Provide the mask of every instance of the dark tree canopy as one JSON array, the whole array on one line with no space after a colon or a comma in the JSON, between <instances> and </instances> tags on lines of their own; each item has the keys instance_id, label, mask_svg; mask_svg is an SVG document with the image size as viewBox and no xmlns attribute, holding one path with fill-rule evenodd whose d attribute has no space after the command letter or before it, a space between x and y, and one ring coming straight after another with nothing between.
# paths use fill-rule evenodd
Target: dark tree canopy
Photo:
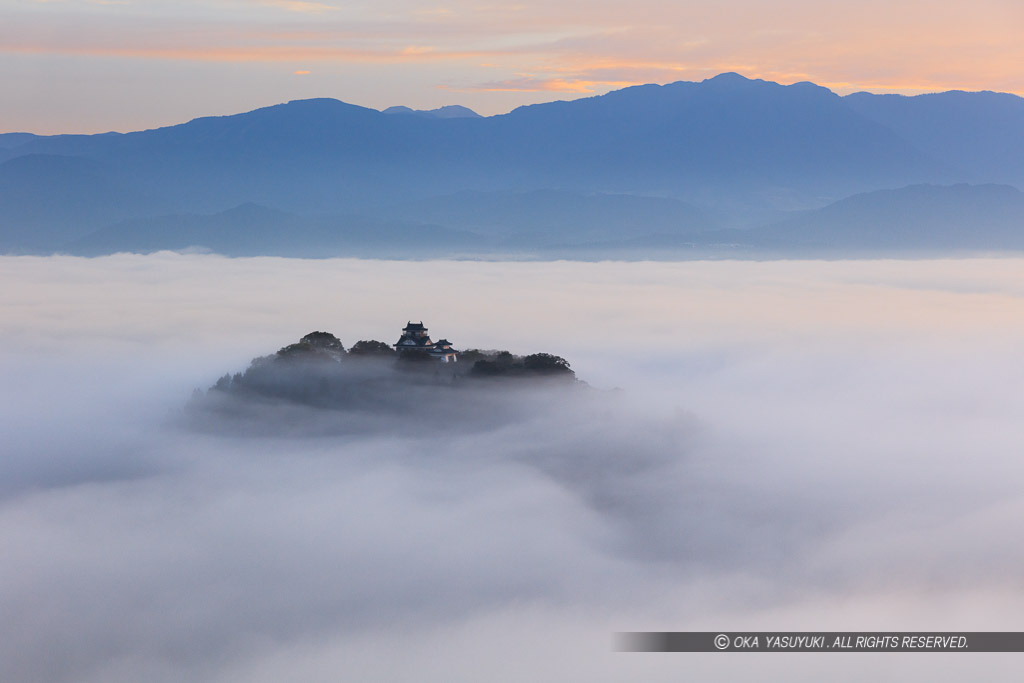
<instances>
[{"instance_id":1,"label":"dark tree canopy","mask_svg":"<svg viewBox=\"0 0 1024 683\"><path fill-rule=\"evenodd\" d=\"M317 331L307 334L298 342L284 347L277 352L277 357L284 360L294 361L301 360L325 360L340 361L346 353L344 347L340 340L331 333Z\"/></svg>"},{"instance_id":2,"label":"dark tree canopy","mask_svg":"<svg viewBox=\"0 0 1024 683\"><path fill-rule=\"evenodd\" d=\"M341 341L331 333L319 331L314 331L301 338L299 344L307 344L315 348L338 352L344 352L345 350Z\"/></svg>"},{"instance_id":3,"label":"dark tree canopy","mask_svg":"<svg viewBox=\"0 0 1024 683\"><path fill-rule=\"evenodd\" d=\"M574 378L575 374L571 369L569 363L562 357L544 353L531 354L525 357L517 357L506 350L496 352L477 352L473 354L474 362L470 371L470 376L481 377L517 377L540 376L557 376L569 378Z\"/></svg>"},{"instance_id":4,"label":"dark tree canopy","mask_svg":"<svg viewBox=\"0 0 1024 683\"><path fill-rule=\"evenodd\" d=\"M317 354L317 350L309 344L301 343L295 343L286 346L279 349L276 355L280 358L285 359L298 358L304 356Z\"/></svg>"},{"instance_id":5,"label":"dark tree canopy","mask_svg":"<svg viewBox=\"0 0 1024 683\"><path fill-rule=\"evenodd\" d=\"M574 374L570 367L569 363L562 357L546 353L537 353L526 356L523 360L523 367L529 372L540 374Z\"/></svg>"},{"instance_id":6,"label":"dark tree canopy","mask_svg":"<svg viewBox=\"0 0 1024 683\"><path fill-rule=\"evenodd\" d=\"M477 361L485 359L489 357L487 353L478 349L468 349L463 351L459 352L459 362L470 367Z\"/></svg>"},{"instance_id":7,"label":"dark tree canopy","mask_svg":"<svg viewBox=\"0 0 1024 683\"><path fill-rule=\"evenodd\" d=\"M317 331L306 335L299 341L284 347L275 354L254 359L245 372L221 377L211 389L219 393L280 398L317 405L358 405L363 395L369 405L385 398L375 390L387 386L388 391L406 386L512 387L507 382L524 382L553 379L575 384L575 374L565 358L544 352L519 357L507 351L475 349L460 353L457 361L445 363L425 349L408 350L398 353L389 345L377 340L359 340L347 354L341 341L331 333ZM482 380L500 380L500 383L489 383Z\"/></svg>"},{"instance_id":8,"label":"dark tree canopy","mask_svg":"<svg viewBox=\"0 0 1024 683\"><path fill-rule=\"evenodd\" d=\"M220 377L209 391L194 394L185 415L197 428L272 435L311 434L407 434L416 438L456 428L475 433L545 415L558 404L579 399L582 405L590 405L587 385L577 380L564 359L547 353L522 356L499 350L477 350L446 362L428 350L395 354L389 346L376 340L359 340L346 354L333 334L313 333L273 354L255 358L244 372Z\"/></svg>"},{"instance_id":9,"label":"dark tree canopy","mask_svg":"<svg viewBox=\"0 0 1024 683\"><path fill-rule=\"evenodd\" d=\"M367 356L394 357L396 354L395 350L389 345L383 342L375 340L359 340L349 350L349 354L355 356Z\"/></svg>"},{"instance_id":10,"label":"dark tree canopy","mask_svg":"<svg viewBox=\"0 0 1024 683\"><path fill-rule=\"evenodd\" d=\"M470 374L474 376L485 377L493 377L500 376L507 373L507 366L498 363L494 361L486 360L478 360L471 366Z\"/></svg>"}]
</instances>

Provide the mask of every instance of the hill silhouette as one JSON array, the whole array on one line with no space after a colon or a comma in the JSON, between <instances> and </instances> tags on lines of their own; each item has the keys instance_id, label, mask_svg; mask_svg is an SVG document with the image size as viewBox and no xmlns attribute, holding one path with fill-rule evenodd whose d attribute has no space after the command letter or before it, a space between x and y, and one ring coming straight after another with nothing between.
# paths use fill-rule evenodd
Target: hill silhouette
<instances>
[{"instance_id":1,"label":"hill silhouette","mask_svg":"<svg viewBox=\"0 0 1024 683\"><path fill-rule=\"evenodd\" d=\"M889 128L908 141L965 173L964 180L977 183L991 182L1024 185L1024 98L1006 93L953 91L911 97L898 95L876 95L868 93L856 93L842 98L854 111Z\"/></svg>"},{"instance_id":2,"label":"hill silhouette","mask_svg":"<svg viewBox=\"0 0 1024 683\"><path fill-rule=\"evenodd\" d=\"M980 251L989 250L1024 249L1024 193L1011 186L993 184L979 185L958 184L951 186L916 185L894 190L884 190L856 195L761 230L751 231L754 243L762 246L795 248L800 247L826 249L834 252L860 250L877 252L965 250Z\"/></svg>"},{"instance_id":3,"label":"hill silhouette","mask_svg":"<svg viewBox=\"0 0 1024 683\"><path fill-rule=\"evenodd\" d=\"M785 85L725 73L705 81L637 86L590 98L526 106L501 116L481 117L450 108L426 112L385 113L331 99L300 100L230 116L200 118L175 126L123 134L2 137L0 153L0 250L58 249L117 223L121 228L105 232L110 249L125 221L157 220L166 234L175 230L166 216L213 216L249 202L308 219L318 216L357 216L367 226L391 222L395 230L377 233L413 247L421 224L491 236L527 235L530 246L642 240L726 228L754 228L860 193L925 184L1017 182L1024 177L1024 99L992 93L947 93L906 98L860 94L842 97L809 82ZM293 252L317 248L300 241L321 234L311 228L293 232ZM241 227L217 250L245 251Z\"/></svg>"},{"instance_id":4,"label":"hill silhouette","mask_svg":"<svg viewBox=\"0 0 1024 683\"><path fill-rule=\"evenodd\" d=\"M341 340L329 332L315 331L272 354L254 359L245 371L223 376L205 392L196 390L186 410L189 421L200 429L268 433L353 433L382 430L388 434L452 428L488 429L535 417L570 399L581 400L588 385L577 380L566 359L542 352L519 357L506 351L461 351L458 362L442 362L415 351L397 355L390 346L378 341L358 341L347 352Z\"/></svg>"},{"instance_id":5,"label":"hill silhouette","mask_svg":"<svg viewBox=\"0 0 1024 683\"><path fill-rule=\"evenodd\" d=\"M448 105L432 110L415 110L405 106L393 106L381 111L385 114L400 114L442 119L449 118L480 118L480 115L466 107L458 105Z\"/></svg>"}]
</instances>

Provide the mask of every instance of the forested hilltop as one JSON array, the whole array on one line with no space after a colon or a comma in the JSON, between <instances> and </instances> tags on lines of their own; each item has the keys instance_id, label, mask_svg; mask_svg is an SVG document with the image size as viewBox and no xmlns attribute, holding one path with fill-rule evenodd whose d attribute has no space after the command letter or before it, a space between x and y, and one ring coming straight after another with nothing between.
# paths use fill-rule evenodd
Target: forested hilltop
<instances>
[{"instance_id":1,"label":"forested hilltop","mask_svg":"<svg viewBox=\"0 0 1024 683\"><path fill-rule=\"evenodd\" d=\"M255 358L243 372L225 374L205 392L197 390L188 406L189 417L208 427L227 418L234 426L245 426L266 432L308 430L312 418L317 424L314 431L363 431L385 423L394 430L397 422L423 427L423 423L491 426L527 416L544 402L536 400L541 393L548 397L586 389L564 358L546 352L519 356L508 351L473 349L455 353L453 361L445 362L424 351L396 351L392 346L377 340L359 340L348 349L334 334L317 330L269 355Z\"/></svg>"}]
</instances>

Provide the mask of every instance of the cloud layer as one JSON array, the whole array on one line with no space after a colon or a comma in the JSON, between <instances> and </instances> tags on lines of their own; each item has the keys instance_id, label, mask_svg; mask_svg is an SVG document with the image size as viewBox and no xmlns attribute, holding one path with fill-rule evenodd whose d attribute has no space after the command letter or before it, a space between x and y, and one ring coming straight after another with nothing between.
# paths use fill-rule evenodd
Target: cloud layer
<instances>
[{"instance_id":1,"label":"cloud layer","mask_svg":"<svg viewBox=\"0 0 1024 683\"><path fill-rule=\"evenodd\" d=\"M1019 630L1019 570L1024 552L1013 540L1024 508L1019 461L1024 285L1017 260L632 264L308 261L157 254L96 259L4 257L0 271L0 425L5 436L0 473L0 678L6 681L515 680L528 679L677 680L682 668L703 680L918 678L960 680L979 665L971 657L858 656L857 660L785 655L764 662L721 657L677 658L611 652L613 632L640 629ZM243 436L187 430L179 412L192 391L313 329L329 329L346 342L395 333L410 317L463 346L560 353L597 389L625 388L590 405L542 392L524 400L553 403L529 419L476 429L390 434ZM1009 658L986 661L994 680L1014 680Z\"/></svg>"}]
</instances>

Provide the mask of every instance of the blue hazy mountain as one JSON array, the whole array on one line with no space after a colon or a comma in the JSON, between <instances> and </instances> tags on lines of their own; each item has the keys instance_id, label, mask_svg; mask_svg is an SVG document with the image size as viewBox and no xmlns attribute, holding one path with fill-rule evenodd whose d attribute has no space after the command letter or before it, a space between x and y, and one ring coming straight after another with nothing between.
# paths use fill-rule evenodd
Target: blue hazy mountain
<instances>
[{"instance_id":1,"label":"blue hazy mountain","mask_svg":"<svg viewBox=\"0 0 1024 683\"><path fill-rule=\"evenodd\" d=\"M975 185L958 184L951 186L916 185L893 190L883 190L855 195L818 210L813 210L763 229L750 231L753 243L762 246L821 248L840 251L859 250L898 252L902 251L985 250L1024 249L1024 193L1012 186L993 184Z\"/></svg>"},{"instance_id":2,"label":"blue hazy mountain","mask_svg":"<svg viewBox=\"0 0 1024 683\"><path fill-rule=\"evenodd\" d=\"M527 233L546 243L634 239L657 234L685 235L702 226L753 227L776 221L788 212L818 208L856 193L921 184L984 183L1024 177L1024 155L1014 152L1020 144L1020 98L979 93L950 93L930 99L906 98L910 103L858 96L841 97L808 82L787 86L725 74L705 81L639 86L580 100L533 105L490 117L386 113L329 99L300 100L231 116L201 118L180 125L124 134L13 137L0 146L0 249L53 249L55 240L70 243L106 226L169 216L213 216L250 201L297 216L357 216L375 226L436 224L455 230L493 234ZM408 233L388 232L388 240L417 239L414 227ZM993 134L976 130L986 121Z\"/></svg>"},{"instance_id":3,"label":"blue hazy mountain","mask_svg":"<svg viewBox=\"0 0 1024 683\"><path fill-rule=\"evenodd\" d=\"M120 251L148 253L164 250L192 250L213 252L231 256L277 255L299 257L362 256L403 258L438 255L451 256L466 252L483 253L491 247L484 238L471 233L439 226L378 220L361 216L301 216L250 203L214 214L176 214L124 221L101 229L66 245L61 251L88 256L114 253Z\"/></svg>"},{"instance_id":4,"label":"blue hazy mountain","mask_svg":"<svg viewBox=\"0 0 1024 683\"><path fill-rule=\"evenodd\" d=\"M12 149L31 141L37 138L38 136L28 133L19 133L6 133L0 134L0 149Z\"/></svg>"},{"instance_id":5,"label":"blue hazy mountain","mask_svg":"<svg viewBox=\"0 0 1024 683\"><path fill-rule=\"evenodd\" d=\"M251 201L297 212L347 212L364 204L390 201L397 197L426 196L459 190L478 181L497 187L505 187L500 163L492 159L486 142L471 129L489 121L483 118L445 118L394 115L329 99L313 99L272 106L238 115L200 118L181 125L114 136L52 136L38 139L11 150L0 150L0 158L31 153L85 157L122 171L133 182L133 190L165 197L174 210L184 212L212 212Z\"/></svg>"},{"instance_id":6,"label":"blue hazy mountain","mask_svg":"<svg viewBox=\"0 0 1024 683\"><path fill-rule=\"evenodd\" d=\"M853 94L842 98L854 111L892 130L917 147L967 173L971 182L1002 182L1024 186L1024 98L1006 93L952 91L910 97L898 95Z\"/></svg>"},{"instance_id":7,"label":"blue hazy mountain","mask_svg":"<svg viewBox=\"0 0 1024 683\"><path fill-rule=\"evenodd\" d=\"M619 230L533 232L527 229L509 231L500 226L479 223L470 209L462 221L450 213L451 206L492 207L500 217L502 204L514 208L542 192L519 195L465 193L412 204L394 213L426 216L437 210L471 229L455 229L432 224L355 215L303 217L250 203L210 215L182 214L126 221L97 231L66 246L62 251L84 255L97 255L125 251L143 252L196 249L236 256L271 255L311 257L348 256L409 258L495 255L532 258L638 258L864 256L923 256L944 253L984 253L1003 250L1024 250L1024 193L1011 186L958 184L950 186L922 185L858 194L816 210L797 212L792 218L759 228L745 230L718 228L714 222L691 224L687 230L672 224L648 224L632 232ZM585 201L591 198L569 195L556 201ZM641 204L623 204L620 208L652 209Z\"/></svg>"},{"instance_id":8,"label":"blue hazy mountain","mask_svg":"<svg viewBox=\"0 0 1024 683\"><path fill-rule=\"evenodd\" d=\"M550 189L524 192L486 192L467 190L453 194L399 203L377 208L376 212L393 218L438 224L504 239L507 243L534 246L618 239L654 233L691 234L721 227L706 211L678 199L621 194L587 194Z\"/></svg>"},{"instance_id":9,"label":"blue hazy mountain","mask_svg":"<svg viewBox=\"0 0 1024 683\"><path fill-rule=\"evenodd\" d=\"M1024 193L1011 186L992 184L979 185L958 184L950 186L922 185L857 194L819 209L799 212L787 219L764 227L746 230L728 229L712 230L691 234L650 234L622 240L604 241L573 247L563 246L549 250L548 256L562 258L619 258L642 259L821 257L921 257L945 254L969 255L1024 250Z\"/></svg>"},{"instance_id":10,"label":"blue hazy mountain","mask_svg":"<svg viewBox=\"0 0 1024 683\"><path fill-rule=\"evenodd\" d=\"M445 194L467 189L511 191L557 188L586 192L655 194L716 205L720 196L789 194L808 205L818 205L858 191L918 182L959 180L947 164L912 145L886 127L857 114L838 96L809 82L787 86L726 74L703 82L633 87L592 98L522 107L500 117L438 118L387 114L329 99L301 100L232 116L202 118L176 126L115 136L50 136L7 150L7 154L42 153L84 156L128 170L145 188L177 200L183 210L218 210L250 200L297 211L350 211L352 204Z\"/></svg>"},{"instance_id":11,"label":"blue hazy mountain","mask_svg":"<svg viewBox=\"0 0 1024 683\"><path fill-rule=\"evenodd\" d=\"M834 92L806 82L787 86L727 73L705 81L631 87L599 97L523 107L494 120L500 133L495 143L510 163L550 176L569 178L583 170L591 180L624 191L655 191L684 198L696 195L688 187L712 192L740 187L756 192L785 187L804 194L843 196L858 189L904 184L918 177L940 178L951 172L945 165L883 126L854 113Z\"/></svg>"},{"instance_id":12,"label":"blue hazy mountain","mask_svg":"<svg viewBox=\"0 0 1024 683\"><path fill-rule=\"evenodd\" d=\"M44 154L28 154L0 163L0 248L9 251L51 250L113 221L146 214L163 206L159 199L147 196L121 177L117 169L106 163L85 157Z\"/></svg>"},{"instance_id":13,"label":"blue hazy mountain","mask_svg":"<svg viewBox=\"0 0 1024 683\"><path fill-rule=\"evenodd\" d=\"M583 195L555 189L520 193L488 193L469 191L379 208L371 215L335 215L303 216L250 203L212 214L173 214L122 221L60 245L61 250L84 255L95 255L119 251L150 252L162 250L202 249L232 255L373 256L400 255L512 253L554 246L570 247L605 240L652 233L695 234L720 227L702 211L677 200L626 195Z\"/></svg>"},{"instance_id":14,"label":"blue hazy mountain","mask_svg":"<svg viewBox=\"0 0 1024 683\"><path fill-rule=\"evenodd\" d=\"M458 105L448 105L432 110L415 110L405 106L393 106L383 110L382 113L387 114L393 114L414 115L429 118L437 118L441 119L450 118L482 118L476 112L466 107Z\"/></svg>"}]
</instances>

